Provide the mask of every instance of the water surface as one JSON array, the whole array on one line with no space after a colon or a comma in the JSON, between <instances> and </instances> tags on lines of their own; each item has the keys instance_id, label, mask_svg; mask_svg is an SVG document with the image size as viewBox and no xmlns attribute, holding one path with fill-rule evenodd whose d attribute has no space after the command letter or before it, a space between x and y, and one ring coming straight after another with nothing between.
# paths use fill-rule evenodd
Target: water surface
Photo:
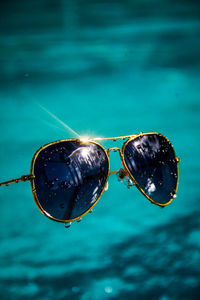
<instances>
[{"instance_id":1,"label":"water surface","mask_svg":"<svg viewBox=\"0 0 200 300\"><path fill-rule=\"evenodd\" d=\"M144 132L161 132L169 138L181 160L180 167L180 181L177 198L167 207L162 209L153 205L134 187L128 189L113 176L109 180L109 189L105 192L96 206L93 214L86 215L81 223L76 223L67 231L62 224L49 220L39 212L34 202L29 182L16 184L0 189L1 228L0 233L0 287L1 299L79 299L83 300L120 299L185 300L198 298L200 287L200 219L199 215L200 155L199 133L200 127L199 77L200 63L200 6L198 1L152 1L88 1L77 0L69 1L42 0L38 1L15 1L7 0L0 3L0 120L1 128L0 155L1 181L18 177L29 173L32 156L40 146L49 142L74 136L40 107L42 105L78 133L85 136L114 136ZM112 170L121 167L117 152L110 155Z\"/></svg>"}]
</instances>

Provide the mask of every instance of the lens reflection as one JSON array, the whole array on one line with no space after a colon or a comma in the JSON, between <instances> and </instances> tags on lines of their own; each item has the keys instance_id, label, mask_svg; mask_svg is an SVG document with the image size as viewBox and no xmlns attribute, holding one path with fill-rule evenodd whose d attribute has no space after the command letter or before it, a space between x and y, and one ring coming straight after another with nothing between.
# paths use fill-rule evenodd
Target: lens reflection
<instances>
[{"instance_id":1,"label":"lens reflection","mask_svg":"<svg viewBox=\"0 0 200 300\"><path fill-rule=\"evenodd\" d=\"M167 139L164 136L156 134L144 134L127 143L124 150L124 157L126 165L135 180L146 194L154 201L159 204L165 204L171 200L176 191L178 174L177 164L175 154L171 145Z\"/></svg>"},{"instance_id":2,"label":"lens reflection","mask_svg":"<svg viewBox=\"0 0 200 300\"><path fill-rule=\"evenodd\" d=\"M80 216L89 210L97 200L105 185L109 170L109 165L106 153L101 146L91 142L84 144L79 141L64 141L49 146L40 152L36 159L33 172L35 176L35 187L38 201L47 216L63 221L70 220Z\"/></svg>"}]
</instances>

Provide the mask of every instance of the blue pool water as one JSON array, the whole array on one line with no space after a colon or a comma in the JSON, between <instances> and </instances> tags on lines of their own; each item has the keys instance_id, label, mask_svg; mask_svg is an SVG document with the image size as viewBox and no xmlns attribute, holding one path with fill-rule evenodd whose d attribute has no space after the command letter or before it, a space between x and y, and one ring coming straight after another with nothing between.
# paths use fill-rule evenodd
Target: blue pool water
<instances>
[{"instance_id":1,"label":"blue pool water","mask_svg":"<svg viewBox=\"0 0 200 300\"><path fill-rule=\"evenodd\" d=\"M97 300L105 299L128 300L136 299L183 300L199 299L200 287L200 211L199 207L200 165L200 146L199 141L200 119L200 39L200 4L196 1L152 1L97 1L65 0L15 1L1 1L0 8L1 23L0 30L0 120L1 129L0 152L0 181L16 178L29 173L31 160L35 152L40 146L53 141L74 136L40 107L44 107L81 135L93 137L103 136L107 137L145 132L160 132L167 136L174 146L177 156L181 157L180 170L180 179L177 198L170 205L163 209L151 204L135 187L128 189L114 175L109 178L109 190L103 193L92 214L86 215L81 223L73 223L70 229L66 230L62 224L51 221L40 213L34 202L29 182L15 184L0 188L0 299L66 299ZM117 153L111 153L111 170L122 167Z\"/></svg>"}]
</instances>

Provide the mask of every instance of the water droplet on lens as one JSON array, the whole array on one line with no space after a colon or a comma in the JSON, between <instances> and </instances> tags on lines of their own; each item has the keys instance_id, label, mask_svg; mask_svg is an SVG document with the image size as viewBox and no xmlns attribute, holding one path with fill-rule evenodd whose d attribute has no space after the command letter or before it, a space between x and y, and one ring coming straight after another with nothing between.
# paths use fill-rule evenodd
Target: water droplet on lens
<instances>
[{"instance_id":1,"label":"water droplet on lens","mask_svg":"<svg viewBox=\"0 0 200 300\"><path fill-rule=\"evenodd\" d=\"M174 173L172 174L174 178L177 178L177 175L178 174Z\"/></svg>"},{"instance_id":2,"label":"water droplet on lens","mask_svg":"<svg viewBox=\"0 0 200 300\"><path fill-rule=\"evenodd\" d=\"M72 185L70 183L66 181L62 181L60 185L62 188L66 188L65 189L70 187Z\"/></svg>"},{"instance_id":3,"label":"water droplet on lens","mask_svg":"<svg viewBox=\"0 0 200 300\"><path fill-rule=\"evenodd\" d=\"M70 165L71 160L69 159L71 158L67 158L66 160L66 164L69 165Z\"/></svg>"},{"instance_id":4,"label":"water droplet on lens","mask_svg":"<svg viewBox=\"0 0 200 300\"><path fill-rule=\"evenodd\" d=\"M48 187L51 188L54 186L54 181L53 180L49 180L48 182L47 180Z\"/></svg>"},{"instance_id":5,"label":"water droplet on lens","mask_svg":"<svg viewBox=\"0 0 200 300\"><path fill-rule=\"evenodd\" d=\"M71 226L72 222L68 222L67 223L66 222L64 226L66 227L64 228L69 228Z\"/></svg>"}]
</instances>

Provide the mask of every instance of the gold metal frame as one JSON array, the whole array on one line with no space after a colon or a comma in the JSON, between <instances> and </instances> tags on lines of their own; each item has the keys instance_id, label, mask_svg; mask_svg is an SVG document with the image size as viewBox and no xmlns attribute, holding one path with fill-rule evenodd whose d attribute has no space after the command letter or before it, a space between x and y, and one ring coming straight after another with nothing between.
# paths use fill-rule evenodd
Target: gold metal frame
<instances>
[{"instance_id":1,"label":"gold metal frame","mask_svg":"<svg viewBox=\"0 0 200 300\"><path fill-rule=\"evenodd\" d=\"M179 177L178 163L180 160L176 155L172 144L171 143L168 138L161 134L159 133L153 132L151 133L141 133L136 136L129 139L124 143L122 149L121 153L121 157L122 163L127 172L129 176L136 186L145 197L152 203L161 207L163 207L171 203L176 196L177 190L178 189ZM149 134L156 134L163 137L168 141L171 146L173 150L174 156L176 160L177 172L177 181L176 185L175 192L172 196L172 197L168 202L163 204L161 203L156 202L148 196L145 192L140 186L135 179L129 170L124 158L124 151L127 144L131 141L141 136L147 135L151 135Z\"/></svg>"},{"instance_id":2,"label":"gold metal frame","mask_svg":"<svg viewBox=\"0 0 200 300\"><path fill-rule=\"evenodd\" d=\"M99 200L106 188L108 181L109 175L115 174L120 170L112 171L110 173L110 161L109 157L110 151L118 151L120 156L123 167L125 172L133 182L142 194L152 203L161 207L163 207L171 203L176 196L177 188L178 190L179 176L178 163L180 160L176 155L173 146L170 142L168 138L163 135L159 133L153 132L148 133L141 133L139 134L122 136L107 138L99 137L101 138L75 139L65 139L56 141L45 145L38 149L34 155L32 160L31 165L30 175L25 175L17 179L10 180L2 183L0 183L0 186L5 185L9 185L10 183L22 181L31 181L31 187L34 199L38 208L41 212L43 214L49 218L55 221L64 223L73 221L78 220L90 211L96 204ZM108 172L105 184L99 196L92 206L88 210L78 217L73 219L65 220L60 220L53 217L44 210L41 205L37 197L35 186L35 177L34 172L35 162L40 152L46 148L52 145L59 143L65 142L67 141L80 141L83 143L92 143L97 145L101 147L106 155L108 162ZM154 200L150 198L140 186L130 172L126 164L124 156L124 151L127 144L131 141L141 136L149 135L154 134L164 137L169 143L172 147L177 164L176 163L177 169L177 182L175 192L172 197L168 202L164 204L155 202ZM123 145L122 149L118 147L111 147L106 150L100 143L96 143L102 141L111 140L115 141L119 139L126 140Z\"/></svg>"},{"instance_id":3,"label":"gold metal frame","mask_svg":"<svg viewBox=\"0 0 200 300\"><path fill-rule=\"evenodd\" d=\"M101 147L103 150L108 160L108 172L107 176L106 181L102 190L99 196L92 206L85 212L81 215L75 218L71 219L63 220L57 219L53 217L44 210L41 205L38 199L36 192L35 186L35 182L34 177L31 181L31 186L34 199L38 208L44 215L53 220L59 222L63 223L70 222L77 220L81 218L91 210L96 204L104 191L107 184L110 170L110 162L109 157L104 147L96 142L90 141L89 142L97 145ZM46 148L50 146L55 144L64 142L69 141L81 141L78 139L63 139L65 140L61 140L50 143L43 146L34 154L31 164L31 173L35 178L34 171L35 162L40 152L44 150Z\"/></svg>"}]
</instances>

